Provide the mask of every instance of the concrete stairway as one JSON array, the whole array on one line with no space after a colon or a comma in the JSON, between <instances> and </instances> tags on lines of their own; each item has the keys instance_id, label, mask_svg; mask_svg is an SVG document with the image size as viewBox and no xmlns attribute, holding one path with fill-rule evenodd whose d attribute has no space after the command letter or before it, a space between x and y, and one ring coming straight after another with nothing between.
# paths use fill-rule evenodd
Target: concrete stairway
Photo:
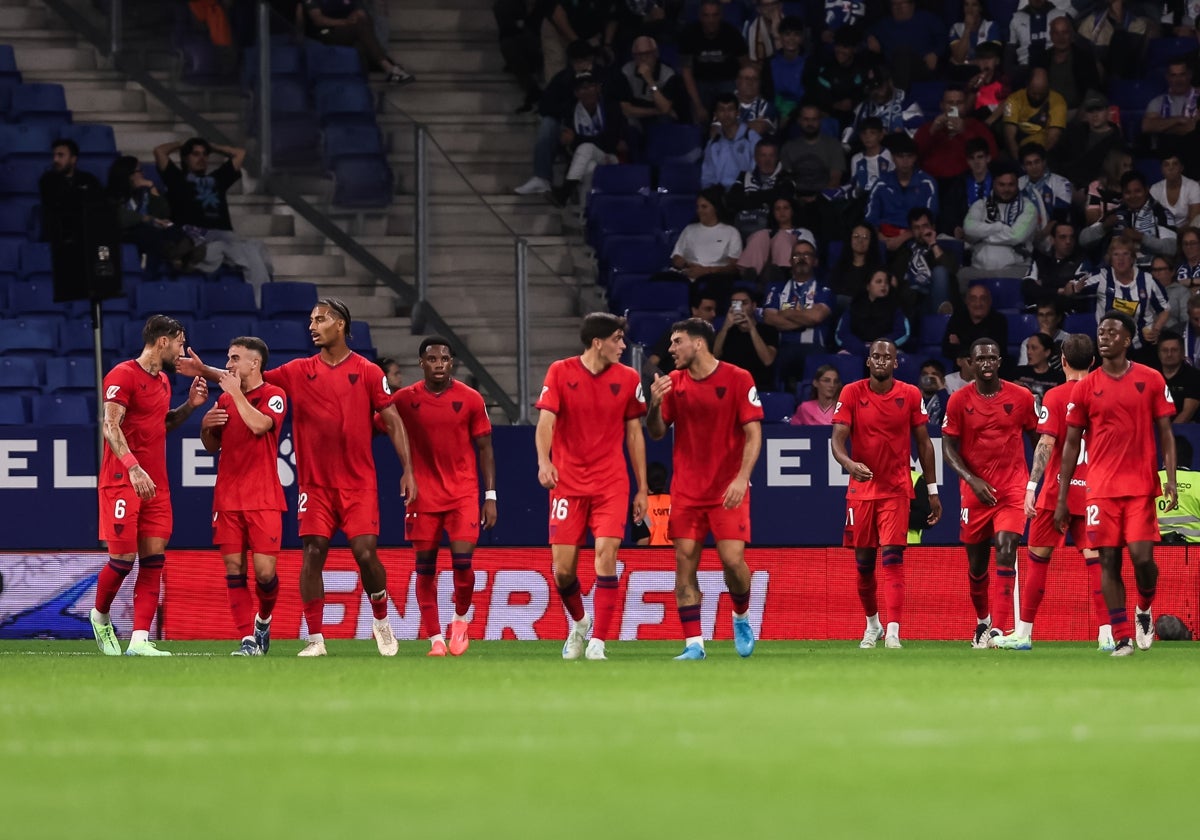
<instances>
[{"instance_id":1,"label":"concrete stairway","mask_svg":"<svg viewBox=\"0 0 1200 840\"><path fill-rule=\"evenodd\" d=\"M318 173L298 173L291 179L310 202L327 211L364 247L408 281L414 277L413 207L414 119L428 126L432 199L430 213L430 301L510 395L516 395L514 249L511 231L528 238L531 321L531 395L536 397L546 364L578 350L578 321L591 285L576 279L576 265L584 266L575 238L565 235L562 214L539 199L514 197L510 190L529 175L533 126L529 118L512 115L521 95L502 71L489 0L391 0L392 54L418 76L418 83L396 90L372 78L382 104L379 120L396 174L399 195L387 210L350 213L330 207L331 181ZM112 124L120 151L148 162L155 145L197 133L151 96L109 68L108 62L37 0L0 0L0 41L12 44L25 80L63 83L76 121ZM406 366L406 382L419 377L414 361L420 336L411 335L411 323L396 294L334 246L278 198L255 194L249 175L229 198L236 231L265 240L273 254L277 279L317 282L323 292L344 297L356 318L369 320L379 353L398 356ZM185 87L171 81L169 48L161 47L147 58L152 73L238 142L244 142L245 98L236 90Z\"/></svg>"}]
</instances>

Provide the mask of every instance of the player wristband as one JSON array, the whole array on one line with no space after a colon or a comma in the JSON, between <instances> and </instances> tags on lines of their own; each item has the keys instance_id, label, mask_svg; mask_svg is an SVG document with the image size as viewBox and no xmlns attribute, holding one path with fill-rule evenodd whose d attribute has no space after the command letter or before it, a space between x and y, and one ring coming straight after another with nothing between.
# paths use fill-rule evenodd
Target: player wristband
<instances>
[{"instance_id":1,"label":"player wristband","mask_svg":"<svg viewBox=\"0 0 1200 840\"><path fill-rule=\"evenodd\" d=\"M1027 490L1036 490L1038 486L1038 482L1030 480L1027 484Z\"/></svg>"},{"instance_id":2,"label":"player wristband","mask_svg":"<svg viewBox=\"0 0 1200 840\"><path fill-rule=\"evenodd\" d=\"M494 490L485 490L485 500L496 501L497 499L497 492Z\"/></svg>"},{"instance_id":3,"label":"player wristband","mask_svg":"<svg viewBox=\"0 0 1200 840\"><path fill-rule=\"evenodd\" d=\"M927 491L929 495L938 495L939 491L937 483L927 483Z\"/></svg>"},{"instance_id":4,"label":"player wristband","mask_svg":"<svg viewBox=\"0 0 1200 840\"><path fill-rule=\"evenodd\" d=\"M129 470L140 465L136 457L133 453L126 453L125 455L121 456L119 460L126 469Z\"/></svg>"}]
</instances>

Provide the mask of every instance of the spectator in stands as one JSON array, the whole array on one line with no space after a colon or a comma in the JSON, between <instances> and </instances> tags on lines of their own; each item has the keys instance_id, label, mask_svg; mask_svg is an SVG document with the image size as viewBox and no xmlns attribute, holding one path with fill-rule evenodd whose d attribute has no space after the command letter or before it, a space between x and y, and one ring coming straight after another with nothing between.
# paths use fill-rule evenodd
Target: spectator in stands
<instances>
[{"instance_id":1,"label":"spectator in stands","mask_svg":"<svg viewBox=\"0 0 1200 840\"><path fill-rule=\"evenodd\" d=\"M721 3L717 0L701 0L698 21L685 26L680 34L679 44L684 85L691 102L693 119L696 124L705 125L709 123L712 104L718 94L734 92L737 73L748 52L746 42L734 27L723 21Z\"/></svg>"},{"instance_id":2,"label":"spectator in stands","mask_svg":"<svg viewBox=\"0 0 1200 840\"><path fill-rule=\"evenodd\" d=\"M1183 334L1185 352L1188 363L1194 366L1200 364L1200 296L1194 294L1188 301L1188 322Z\"/></svg>"},{"instance_id":3,"label":"spectator in stands","mask_svg":"<svg viewBox=\"0 0 1200 840\"><path fill-rule=\"evenodd\" d=\"M1047 49L1051 39L1051 22L1068 14L1065 8L1058 8L1049 0L1027 0L1012 17L1009 26L1009 38L1015 49L1016 63L1023 67L1032 65L1040 60Z\"/></svg>"},{"instance_id":4,"label":"spectator in stands","mask_svg":"<svg viewBox=\"0 0 1200 840\"><path fill-rule=\"evenodd\" d=\"M1151 261L1149 270L1151 277L1159 283L1167 300L1167 308L1168 316L1163 325L1163 331L1182 332L1188 322L1187 305L1192 293L1189 287L1178 282L1176 276L1176 270L1169 259L1161 256L1155 256Z\"/></svg>"},{"instance_id":5,"label":"spectator in stands","mask_svg":"<svg viewBox=\"0 0 1200 840\"><path fill-rule=\"evenodd\" d=\"M191 246L192 240L180 229L176 229L170 219L170 207L165 197L161 196L156 186L142 174L137 157L121 156L110 166L107 189L109 197L116 207L123 241L134 243L141 253L171 260L170 243L180 240ZM186 247L187 252L193 251L192 247Z\"/></svg>"},{"instance_id":6,"label":"spectator in stands","mask_svg":"<svg viewBox=\"0 0 1200 840\"><path fill-rule=\"evenodd\" d=\"M952 311L952 295L958 290L955 281L959 266L955 252L943 248L938 240L933 214L926 208L918 207L909 211L908 218L909 237L896 251L891 263L891 272L893 276L902 278L913 303L913 310L931 314L935 313L948 314Z\"/></svg>"},{"instance_id":7,"label":"spectator in stands","mask_svg":"<svg viewBox=\"0 0 1200 840\"><path fill-rule=\"evenodd\" d=\"M992 132L980 121L968 115L966 92L960 85L948 85L942 95L939 115L919 127L914 137L917 146L921 169L934 178L943 197L957 189L957 185L951 183L962 176L968 170L967 144L976 139L985 143L989 158L995 156L997 152ZM986 162L981 169L986 173ZM963 204L964 214L967 205Z\"/></svg>"},{"instance_id":8,"label":"spectator in stands","mask_svg":"<svg viewBox=\"0 0 1200 840\"><path fill-rule=\"evenodd\" d=\"M817 281L815 274L819 262L815 245L801 240L795 244L791 257L792 275L788 281L771 285L764 304L763 322L776 328L780 334L778 361L778 376L788 390L792 390L798 377L802 374L805 358L812 353L825 352L830 318L834 301L832 292Z\"/></svg>"},{"instance_id":9,"label":"spectator in stands","mask_svg":"<svg viewBox=\"0 0 1200 840\"><path fill-rule=\"evenodd\" d=\"M1166 296L1159 285L1137 263L1138 243L1128 236L1120 235L1112 238L1107 248L1107 265L1086 280L1087 288L1095 290L1096 298L1095 316L1098 325L1106 312L1113 310L1119 311L1133 318L1139 332L1133 336L1132 346L1136 351L1155 343L1168 315ZM1137 354L1152 364L1146 353Z\"/></svg>"},{"instance_id":10,"label":"spectator in stands","mask_svg":"<svg viewBox=\"0 0 1200 840\"><path fill-rule=\"evenodd\" d=\"M674 270L683 274L693 283L698 283L721 299L720 291L727 291L738 271L737 260L742 251L742 239L736 228L723 222L720 217L721 195L719 189L706 189L696 199L698 221L688 225L681 231L671 255L671 263Z\"/></svg>"},{"instance_id":11,"label":"spectator in stands","mask_svg":"<svg viewBox=\"0 0 1200 840\"><path fill-rule=\"evenodd\" d=\"M1063 327L1064 313L1057 301L1049 301L1038 305L1036 315L1039 333L1050 338L1052 346L1048 361L1049 366L1056 370L1061 371L1061 344L1070 335ZM1028 345L1030 340L1028 336L1022 342L1019 348L1017 364L1023 365L1031 364Z\"/></svg>"},{"instance_id":12,"label":"spectator in stands","mask_svg":"<svg viewBox=\"0 0 1200 840\"><path fill-rule=\"evenodd\" d=\"M805 97L808 86L815 69L815 60L810 60L804 49L804 24L801 18L789 16L782 19L779 27L781 47L763 66L764 89L773 91L775 105L780 120L788 120Z\"/></svg>"},{"instance_id":13,"label":"spectator in stands","mask_svg":"<svg viewBox=\"0 0 1200 840\"><path fill-rule=\"evenodd\" d=\"M1174 403L1176 413L1172 420L1173 424L1193 422L1200 405L1200 372L1185 361L1184 354L1184 339L1179 333L1164 330L1159 339L1157 351L1159 365Z\"/></svg>"},{"instance_id":14,"label":"spectator in stands","mask_svg":"<svg viewBox=\"0 0 1200 840\"><path fill-rule=\"evenodd\" d=\"M543 6L544 17L541 30L544 75L547 79L552 78L568 65L569 57L567 51L570 45L581 39L606 52L607 58L616 33L617 25L616 7L612 0L546 0Z\"/></svg>"},{"instance_id":15,"label":"spectator in stands","mask_svg":"<svg viewBox=\"0 0 1200 840\"><path fill-rule=\"evenodd\" d=\"M826 44L835 42L838 33L849 31L857 35L867 16L867 0L824 0L824 27L821 31L821 40Z\"/></svg>"},{"instance_id":16,"label":"spectator in stands","mask_svg":"<svg viewBox=\"0 0 1200 840\"><path fill-rule=\"evenodd\" d=\"M1019 179L1018 186L1022 193L1035 203L1038 212L1034 244L1038 251L1049 251L1053 223L1057 219L1068 217L1072 208L1073 192L1070 182L1062 176L1051 172L1047 166L1046 151L1040 144L1028 143L1020 148L1020 160L1024 173Z\"/></svg>"},{"instance_id":17,"label":"spectator in stands","mask_svg":"<svg viewBox=\"0 0 1200 840\"><path fill-rule=\"evenodd\" d=\"M721 328L717 333L713 353L718 359L748 371L753 378L757 389L762 392L771 390L774 384L773 366L778 353L779 333L774 327L761 322L758 307L760 302L756 290L737 288L732 292L729 308Z\"/></svg>"},{"instance_id":18,"label":"spectator in stands","mask_svg":"<svg viewBox=\"0 0 1200 840\"><path fill-rule=\"evenodd\" d=\"M1182 162L1177 154L1168 154L1163 157L1161 168L1163 179L1150 186L1150 195L1157 203L1170 211L1174 225L1177 230L1195 226L1200 218L1200 182L1185 176Z\"/></svg>"},{"instance_id":19,"label":"spectator in stands","mask_svg":"<svg viewBox=\"0 0 1200 840\"><path fill-rule=\"evenodd\" d=\"M945 410L949 395L946 383L946 371L944 365L936 359L928 359L921 363L918 385L921 391L924 407L928 416L927 427L931 430L940 430L945 414Z\"/></svg>"},{"instance_id":20,"label":"spectator in stands","mask_svg":"<svg viewBox=\"0 0 1200 840\"><path fill-rule=\"evenodd\" d=\"M1105 158L1098 178L1089 184L1087 190L1087 205L1085 211L1085 222L1092 224L1121 208L1123 197L1123 189L1121 181L1124 175L1133 170L1133 160L1129 152L1122 148L1111 150Z\"/></svg>"},{"instance_id":21,"label":"spectator in stands","mask_svg":"<svg viewBox=\"0 0 1200 840\"><path fill-rule=\"evenodd\" d=\"M1077 188L1085 189L1103 169L1105 159L1112 152L1125 150L1125 140L1120 128L1110 120L1108 100L1104 95L1095 91L1088 91L1084 97L1080 107L1079 118L1070 122L1062 140L1051 155L1055 168Z\"/></svg>"},{"instance_id":22,"label":"spectator in stands","mask_svg":"<svg viewBox=\"0 0 1200 840\"><path fill-rule=\"evenodd\" d=\"M1091 44L1101 64L1112 78L1138 78L1147 37L1153 24L1149 19L1135 13L1126 0L1107 0L1107 8L1103 11L1081 16L1077 29L1079 36Z\"/></svg>"},{"instance_id":23,"label":"spectator in stands","mask_svg":"<svg viewBox=\"0 0 1200 840\"><path fill-rule=\"evenodd\" d=\"M681 121L686 114L686 96L680 76L668 65L661 61L657 44L653 38L643 36L635 39L632 46L632 59L622 66L614 84L616 96L627 124L640 138L648 126L657 123L672 123Z\"/></svg>"},{"instance_id":24,"label":"spectator in stands","mask_svg":"<svg viewBox=\"0 0 1200 840\"><path fill-rule=\"evenodd\" d=\"M788 141L781 150L781 161L785 170L793 176L798 191L829 189L835 189L840 185L846 169L846 157L841 145L836 139L821 132L821 112L817 106L810 104L802 104L799 110L798 124L800 136Z\"/></svg>"},{"instance_id":25,"label":"spectator in stands","mask_svg":"<svg viewBox=\"0 0 1200 840\"><path fill-rule=\"evenodd\" d=\"M1102 88L1101 78L1094 53L1085 43L1077 43L1070 18L1061 15L1050 22L1050 48L1046 51L1043 61L1048 73L1050 89L1062 95L1070 116L1080 107L1087 93Z\"/></svg>"},{"instance_id":26,"label":"spectator in stands","mask_svg":"<svg viewBox=\"0 0 1200 840\"><path fill-rule=\"evenodd\" d=\"M619 108L603 98L600 80L596 75L586 72L577 75L575 81L576 103L563 117L561 132L561 143L570 156L570 161L563 184L554 192L555 203L563 207L577 192L581 198L589 193L592 175L597 166L618 163L618 155L626 152L622 116Z\"/></svg>"},{"instance_id":27,"label":"spectator in stands","mask_svg":"<svg viewBox=\"0 0 1200 840\"><path fill-rule=\"evenodd\" d=\"M797 215L794 201L785 197L777 197L772 205L770 223L767 229L754 232L748 238L744 249L738 261L739 268L752 270L760 282L771 283L790 274L790 259L793 246L799 241L807 241L816 246L816 240L811 230L799 225L796 220Z\"/></svg>"},{"instance_id":28,"label":"spectator in stands","mask_svg":"<svg viewBox=\"0 0 1200 840\"><path fill-rule=\"evenodd\" d=\"M1066 126L1066 105L1061 95L1050 89L1048 72L1044 66L1032 68L1026 88L1014 92L1006 99L1004 107L1004 136L1006 149L1013 160L1020 160L1019 147L1027 143L1037 143L1047 150L1052 150L1059 141Z\"/></svg>"},{"instance_id":29,"label":"spectator in stands","mask_svg":"<svg viewBox=\"0 0 1200 840\"><path fill-rule=\"evenodd\" d=\"M351 46L357 50L364 62L385 72L387 82L403 85L415 82L415 77L389 56L383 43L378 39L374 25L370 16L357 0L303 0L306 19L306 35L325 44Z\"/></svg>"},{"instance_id":30,"label":"spectator in stands","mask_svg":"<svg viewBox=\"0 0 1200 840\"><path fill-rule=\"evenodd\" d=\"M1078 245L1075 225L1066 220L1052 222L1051 247L1048 253L1036 252L1022 283L1022 296L1026 307L1037 307L1039 311L1043 305L1055 303L1060 306L1068 307L1073 311L1088 311L1085 305L1091 301L1077 301L1074 296L1086 285L1086 279L1094 273L1094 267L1084 256Z\"/></svg>"},{"instance_id":31,"label":"spectator in stands","mask_svg":"<svg viewBox=\"0 0 1200 840\"><path fill-rule=\"evenodd\" d=\"M652 379L655 372L666 375L675 369L674 361L669 352L672 331L669 326L648 350L643 366L643 374ZM718 302L711 292L694 287L689 296L690 317L699 318L711 324L716 320L718 309Z\"/></svg>"},{"instance_id":32,"label":"spectator in stands","mask_svg":"<svg viewBox=\"0 0 1200 840\"><path fill-rule=\"evenodd\" d=\"M1150 197L1145 178L1140 172L1132 171L1121 176L1122 201L1119 206L1082 231L1079 238L1081 246L1085 248L1096 246L1106 250L1108 241L1115 237L1124 236L1137 244L1142 255L1138 263L1146 267L1154 255L1174 256L1177 249L1177 239L1169 212Z\"/></svg>"},{"instance_id":33,"label":"spectator in stands","mask_svg":"<svg viewBox=\"0 0 1200 840\"><path fill-rule=\"evenodd\" d=\"M954 359L957 370L944 378L944 389L949 396L974 381L975 373L969 354L969 348L963 348Z\"/></svg>"},{"instance_id":34,"label":"spectator in stands","mask_svg":"<svg viewBox=\"0 0 1200 840\"><path fill-rule=\"evenodd\" d=\"M739 173L726 195L725 204L730 213L749 250L749 238L756 232L765 232L770 227L774 206L778 201L790 199L792 191L779 162L779 147L774 139L762 139L754 146L753 165L748 169Z\"/></svg>"},{"instance_id":35,"label":"spectator in stands","mask_svg":"<svg viewBox=\"0 0 1200 840\"><path fill-rule=\"evenodd\" d=\"M982 0L962 0L962 21L952 25L949 34L949 60L951 64L958 66L966 65L975 54L976 47L981 43L1000 40L1000 30L993 21L986 19L984 6Z\"/></svg>"},{"instance_id":36,"label":"spectator in stands","mask_svg":"<svg viewBox=\"0 0 1200 840\"><path fill-rule=\"evenodd\" d=\"M882 55L899 87L907 88L911 81L930 78L937 70L939 60L948 43L946 26L937 16L923 9L917 10L915 0L890 0L890 15L879 20L871 27L866 46L871 52Z\"/></svg>"},{"instance_id":37,"label":"spectator in stands","mask_svg":"<svg viewBox=\"0 0 1200 840\"><path fill-rule=\"evenodd\" d=\"M964 239L963 223L971 206L978 201L991 196L993 179L991 173L992 147L984 138L973 138L964 144L966 169L959 177L939 184L942 211L938 218L938 228L958 239Z\"/></svg>"},{"instance_id":38,"label":"spectator in stands","mask_svg":"<svg viewBox=\"0 0 1200 840\"><path fill-rule=\"evenodd\" d=\"M813 84L806 89L813 102L832 116L844 127L850 124L854 110L861 100L869 66L863 57L858 54L859 37L855 27L845 27L835 32L832 56L822 61L818 66Z\"/></svg>"},{"instance_id":39,"label":"spectator in stands","mask_svg":"<svg viewBox=\"0 0 1200 840\"><path fill-rule=\"evenodd\" d=\"M580 40L571 43L567 50L569 66L550 77L538 102L539 124L533 150L533 176L513 191L520 195L550 194L553 188L553 168L555 159L561 147L561 131L563 116L575 106L575 76L596 70L594 48L588 42Z\"/></svg>"},{"instance_id":40,"label":"spectator in stands","mask_svg":"<svg viewBox=\"0 0 1200 840\"><path fill-rule=\"evenodd\" d=\"M1003 105L1010 92L1010 86L1001 68L1003 48L999 43L989 41L978 45L969 68L964 68L960 75L965 79L968 95L970 115L993 128L1003 115Z\"/></svg>"},{"instance_id":41,"label":"spectator in stands","mask_svg":"<svg viewBox=\"0 0 1200 840\"><path fill-rule=\"evenodd\" d=\"M971 279L984 276L1005 277L1024 277L1033 254L1033 241L1036 234L1037 210L1036 203L1021 195L1015 168L1006 163L993 164L992 172L993 182L991 195L972 204L963 225L965 239L971 246L971 267L959 273L960 289Z\"/></svg>"},{"instance_id":42,"label":"spectator in stands","mask_svg":"<svg viewBox=\"0 0 1200 840\"><path fill-rule=\"evenodd\" d=\"M911 137L925 119L920 105L902 89L898 88L893 84L890 71L883 65L877 65L868 72L865 83L866 97L855 110L852 125L843 134L843 143L853 146L860 126L865 119L873 117L881 121L885 136L903 132Z\"/></svg>"},{"instance_id":43,"label":"spectator in stands","mask_svg":"<svg viewBox=\"0 0 1200 840\"><path fill-rule=\"evenodd\" d=\"M1061 369L1054 369L1049 362L1055 352L1055 342L1049 335L1038 332L1024 340L1022 345L1027 361L1018 365L1014 371L1013 381L1031 391L1039 405L1042 398L1047 390L1054 386L1065 382L1065 377Z\"/></svg>"},{"instance_id":44,"label":"spectator in stands","mask_svg":"<svg viewBox=\"0 0 1200 840\"><path fill-rule=\"evenodd\" d=\"M739 122L737 101L733 94L722 93L717 95L714 106L714 120L711 127L710 136L704 150L701 171L701 187L718 185L727 188L733 185L740 173L755 169L755 152L760 136L745 123Z\"/></svg>"},{"instance_id":45,"label":"spectator in stands","mask_svg":"<svg viewBox=\"0 0 1200 840\"><path fill-rule=\"evenodd\" d=\"M855 296L866 290L868 282L873 274L882 268L878 236L874 227L863 222L854 226L843 243L836 263L828 274L828 285L835 296L836 308L835 313L838 317L848 307Z\"/></svg>"},{"instance_id":46,"label":"spectator in stands","mask_svg":"<svg viewBox=\"0 0 1200 840\"><path fill-rule=\"evenodd\" d=\"M899 348L903 348L910 335L910 327L897 295L893 293L892 279L886 270L880 269L872 274L865 288L855 296L839 321L836 333L837 343L841 350L865 358L870 343L879 338L888 338Z\"/></svg>"},{"instance_id":47,"label":"spectator in stands","mask_svg":"<svg viewBox=\"0 0 1200 840\"><path fill-rule=\"evenodd\" d=\"M813 398L800 403L789 422L793 426L831 426L833 415L842 386L837 369L831 365L820 365L815 372L812 385L813 391Z\"/></svg>"},{"instance_id":48,"label":"spectator in stands","mask_svg":"<svg viewBox=\"0 0 1200 840\"><path fill-rule=\"evenodd\" d=\"M757 63L760 67L782 48L782 38L781 25L784 18L782 0L756 0L755 5L756 15L745 23L742 33L748 48L747 58L751 61Z\"/></svg>"},{"instance_id":49,"label":"spectator in stands","mask_svg":"<svg viewBox=\"0 0 1200 840\"><path fill-rule=\"evenodd\" d=\"M957 359L963 354L969 355L969 349L975 340L986 337L995 340L999 348L1008 348L1008 325L1005 317L992 309L992 296L986 285L976 284L968 288L965 294L965 305L952 314L947 324L942 342L942 355L949 359Z\"/></svg>"},{"instance_id":50,"label":"spectator in stands","mask_svg":"<svg viewBox=\"0 0 1200 840\"><path fill-rule=\"evenodd\" d=\"M894 171L895 167L891 152L883 146L884 130L882 120L877 117L867 117L858 124L857 129L861 150L852 157L850 163L850 180L847 190L856 198L866 198L873 189L882 173Z\"/></svg>"},{"instance_id":51,"label":"spectator in stands","mask_svg":"<svg viewBox=\"0 0 1200 840\"><path fill-rule=\"evenodd\" d=\"M876 227L889 253L894 253L911 235L908 224L909 211L918 207L927 208L936 217L938 210L937 188L933 179L916 167L917 147L911 138L902 133L889 136L888 143L896 170L882 174L871 195L864 219Z\"/></svg>"},{"instance_id":52,"label":"spectator in stands","mask_svg":"<svg viewBox=\"0 0 1200 840\"><path fill-rule=\"evenodd\" d=\"M779 116L774 104L761 96L761 72L755 64L748 64L739 69L735 84L736 88L735 93L738 111L738 121L748 126L761 137L773 135L776 130Z\"/></svg>"},{"instance_id":53,"label":"spectator in stands","mask_svg":"<svg viewBox=\"0 0 1200 840\"><path fill-rule=\"evenodd\" d=\"M205 259L195 267L208 274L224 263L240 268L261 300L261 286L270 281L273 269L270 256L262 242L237 236L233 231L227 199L228 189L239 180L246 152L243 148L210 144L205 138L194 137L182 142L167 142L155 148L154 155L157 168L167 189L173 223L181 226L197 245L205 245ZM207 170L212 150L227 157L212 173ZM183 168L171 161L170 155L178 150Z\"/></svg>"},{"instance_id":54,"label":"spectator in stands","mask_svg":"<svg viewBox=\"0 0 1200 840\"><path fill-rule=\"evenodd\" d=\"M104 190L98 179L92 174L77 168L79 148L73 139L61 138L53 141L51 166L39 179L40 204L42 217L42 235L47 241L56 242L64 235L72 235L72 219L79 220L81 212L86 205L104 202Z\"/></svg>"},{"instance_id":55,"label":"spectator in stands","mask_svg":"<svg viewBox=\"0 0 1200 840\"><path fill-rule=\"evenodd\" d=\"M1200 230L1192 228L1184 228L1178 235L1179 250L1176 277L1179 283L1194 291L1200 288Z\"/></svg>"},{"instance_id":56,"label":"spectator in stands","mask_svg":"<svg viewBox=\"0 0 1200 840\"><path fill-rule=\"evenodd\" d=\"M382 356L377 359L376 363L383 372L386 389L390 394L396 394L403 386L402 366L394 357Z\"/></svg>"},{"instance_id":57,"label":"spectator in stands","mask_svg":"<svg viewBox=\"0 0 1200 840\"><path fill-rule=\"evenodd\" d=\"M1193 83L1193 71L1188 58L1176 58L1168 62L1165 74L1167 88L1166 92L1151 99L1147 105L1141 122L1142 140L1161 156L1173 154L1179 157L1187 171L1200 172L1200 135L1196 131L1200 115L1197 106L1200 95Z\"/></svg>"}]
</instances>

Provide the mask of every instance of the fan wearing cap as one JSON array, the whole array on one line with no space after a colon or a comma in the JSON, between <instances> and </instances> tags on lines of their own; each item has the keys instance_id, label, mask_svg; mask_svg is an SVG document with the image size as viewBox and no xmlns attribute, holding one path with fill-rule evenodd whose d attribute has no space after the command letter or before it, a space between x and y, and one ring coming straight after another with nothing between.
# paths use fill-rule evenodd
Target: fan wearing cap
<instances>
[{"instance_id":1,"label":"fan wearing cap","mask_svg":"<svg viewBox=\"0 0 1200 840\"><path fill-rule=\"evenodd\" d=\"M882 173L872 193L864 219L876 227L889 253L893 253L911 237L908 222L908 212L917 207L925 207L936 217L938 212L938 195L935 180L916 167L917 147L914 141L905 134L894 134L887 138L886 145L891 153L895 167L894 171Z\"/></svg>"},{"instance_id":2,"label":"fan wearing cap","mask_svg":"<svg viewBox=\"0 0 1200 840\"><path fill-rule=\"evenodd\" d=\"M621 109L603 98L599 76L587 71L575 75L575 102L562 116L560 142L571 158L563 184L554 191L555 203L563 207L581 186L581 195L587 195L595 168L599 165L618 163L618 154L626 147L622 135L624 121Z\"/></svg>"}]
</instances>

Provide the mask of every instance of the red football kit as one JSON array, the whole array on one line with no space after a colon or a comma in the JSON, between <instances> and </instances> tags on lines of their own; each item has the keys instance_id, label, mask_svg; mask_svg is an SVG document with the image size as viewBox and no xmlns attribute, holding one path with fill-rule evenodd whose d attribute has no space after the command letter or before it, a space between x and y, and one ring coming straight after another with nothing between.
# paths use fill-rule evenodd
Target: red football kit
<instances>
[{"instance_id":1,"label":"red football kit","mask_svg":"<svg viewBox=\"0 0 1200 840\"><path fill-rule=\"evenodd\" d=\"M99 508L99 538L109 544L110 554L131 554L137 552L138 537L169 539L173 525L170 490L166 464L166 421L170 406L171 384L165 371L152 376L135 360L128 360L115 366L104 379L104 401L121 405L126 411L120 427L131 452L156 486L156 496L144 501L137 497L126 470L107 444L103 447L101 471L98 486Z\"/></svg>"},{"instance_id":2,"label":"red football kit","mask_svg":"<svg viewBox=\"0 0 1200 840\"><path fill-rule=\"evenodd\" d=\"M407 507L405 525L407 539L414 543L438 543L444 530L454 542L478 542L480 509L477 456L474 441L493 432L484 401L479 392L456 380L452 380L443 392L435 393L422 381L399 390L392 400L408 431L414 473L420 484L420 493L416 501Z\"/></svg>"},{"instance_id":3,"label":"red football kit","mask_svg":"<svg viewBox=\"0 0 1200 840\"><path fill-rule=\"evenodd\" d=\"M744 451L746 423L763 421L763 411L752 376L745 370L720 361L713 372L703 379L696 379L685 369L670 372L672 388L663 398L661 411L664 422L674 426L673 466L669 536L673 539L703 540L710 531L716 540L751 541L749 490L738 507L727 511L723 505L725 492L740 470Z\"/></svg>"},{"instance_id":4,"label":"red football kit","mask_svg":"<svg viewBox=\"0 0 1200 840\"><path fill-rule=\"evenodd\" d=\"M973 383L955 392L948 401L942 434L957 436L960 441L959 451L968 468L995 489L996 505L989 506L978 500L966 481L960 479L961 510L960 515L960 540L967 545L989 541L997 532L1006 531L1020 534L1025 530L1024 497L1028 476L1022 432L1036 428L1038 420L1031 391L1010 382L1001 381L999 391L985 398Z\"/></svg>"},{"instance_id":5,"label":"red football kit","mask_svg":"<svg viewBox=\"0 0 1200 840\"><path fill-rule=\"evenodd\" d=\"M214 491L213 508L214 542L223 554L237 554L249 549L256 554L275 555L279 550L282 533L281 511L287 508L278 474L278 438L287 410L286 395L280 387L265 382L244 395L250 405L272 420L272 428L261 435L255 435L242 418L232 396L222 392L216 406L228 413L228 421L220 431L221 448Z\"/></svg>"},{"instance_id":6,"label":"red football kit","mask_svg":"<svg viewBox=\"0 0 1200 840\"><path fill-rule=\"evenodd\" d=\"M629 483L625 457L623 453L626 421L644 416L646 408L640 376L628 366L616 363L598 374L590 373L578 356L555 362L549 367L536 408L552 412L556 417L550 458L558 473L558 482L550 497L549 544L583 545L585 529L590 529L594 537L623 538L628 513Z\"/></svg>"},{"instance_id":7,"label":"red football kit","mask_svg":"<svg viewBox=\"0 0 1200 840\"><path fill-rule=\"evenodd\" d=\"M319 355L292 361L263 373L266 382L284 389L291 400L299 493L297 510L300 536L330 536L339 528L349 537L367 534L379 535L377 482L372 449L373 414L390 404L378 366L354 352L335 366L327 363Z\"/></svg>"},{"instance_id":8,"label":"red football kit","mask_svg":"<svg viewBox=\"0 0 1200 840\"><path fill-rule=\"evenodd\" d=\"M912 385L894 380L891 389L881 394L871 389L869 378L846 385L841 391L832 422L850 427L850 456L872 469L873 479L863 482L851 478L847 491L847 509L843 545L852 548L869 548L906 545L910 504L914 495L910 463L912 429L925 424L929 420L919 390Z\"/></svg>"},{"instance_id":9,"label":"red football kit","mask_svg":"<svg viewBox=\"0 0 1200 840\"><path fill-rule=\"evenodd\" d=\"M1156 419L1175 416L1175 405L1162 375L1152 368L1131 362L1123 375L1115 378L1099 367L1078 383L1066 419L1067 424L1086 430L1088 466L1085 517L1088 542L1094 548L1123 546L1131 542L1158 541L1160 537L1156 519L1155 500L1162 490L1157 472Z\"/></svg>"},{"instance_id":10,"label":"red football kit","mask_svg":"<svg viewBox=\"0 0 1200 840\"><path fill-rule=\"evenodd\" d=\"M1050 389L1043 397L1037 430L1040 435L1051 435L1056 439L1044 473L1042 485L1036 503L1038 514L1030 523L1028 546L1057 548L1065 545L1066 534L1058 531L1053 522L1060 484L1062 456L1067 427L1066 418L1078 382L1068 382ZM1087 463L1086 440L1081 443L1080 454L1068 494L1068 509L1071 516L1068 530L1076 547L1082 548L1087 545L1083 525L1083 518L1086 502Z\"/></svg>"}]
</instances>

